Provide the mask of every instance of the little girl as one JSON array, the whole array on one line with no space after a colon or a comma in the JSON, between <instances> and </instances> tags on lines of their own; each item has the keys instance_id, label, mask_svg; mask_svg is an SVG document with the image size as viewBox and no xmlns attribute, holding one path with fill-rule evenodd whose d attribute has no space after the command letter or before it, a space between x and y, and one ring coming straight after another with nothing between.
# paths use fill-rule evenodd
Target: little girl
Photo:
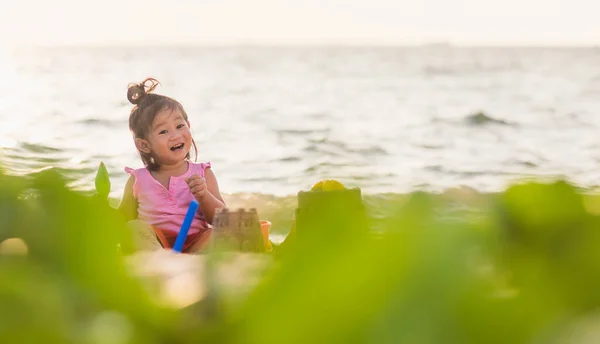
<instances>
[{"instance_id":1,"label":"little girl","mask_svg":"<svg viewBox=\"0 0 600 344\"><path fill-rule=\"evenodd\" d=\"M212 220L216 209L226 207L210 163L195 163L190 160L190 150L194 148L194 156L197 156L197 147L191 135L188 117L181 104L172 98L152 93L159 83L156 79L149 78L138 84L132 84L128 87L127 98L134 105L129 116L129 127L133 135L135 144L145 167L137 169L124 168L130 175L125 187L123 197L119 208L127 220L136 220L133 227L138 232L133 235L138 236L143 232L165 248L172 248L191 201L195 198L199 203L199 207L190 227L182 252L192 252L204 248L208 242Z\"/></svg>"}]
</instances>

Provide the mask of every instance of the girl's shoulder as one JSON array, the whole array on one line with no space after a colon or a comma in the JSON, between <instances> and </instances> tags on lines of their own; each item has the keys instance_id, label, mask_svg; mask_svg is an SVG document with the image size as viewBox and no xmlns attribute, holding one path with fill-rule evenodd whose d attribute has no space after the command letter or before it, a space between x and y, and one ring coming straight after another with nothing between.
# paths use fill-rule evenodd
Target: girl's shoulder
<instances>
[{"instance_id":1,"label":"girl's shoulder","mask_svg":"<svg viewBox=\"0 0 600 344\"><path fill-rule=\"evenodd\" d=\"M192 174L198 174L202 176L204 176L205 170L212 167L212 164L209 162L204 162L198 163L194 162L190 162L190 167Z\"/></svg>"},{"instance_id":2,"label":"girl's shoulder","mask_svg":"<svg viewBox=\"0 0 600 344\"><path fill-rule=\"evenodd\" d=\"M135 169L129 167L125 167L124 169L126 173L127 173L134 178L132 189L134 197L137 198L140 192L140 188L144 185L150 184L147 181L152 177L148 169L144 167Z\"/></svg>"},{"instance_id":3,"label":"girl's shoulder","mask_svg":"<svg viewBox=\"0 0 600 344\"><path fill-rule=\"evenodd\" d=\"M145 167L135 169L126 166L125 168L124 166L124 171L137 179L144 176L149 175L149 172L147 168Z\"/></svg>"}]
</instances>

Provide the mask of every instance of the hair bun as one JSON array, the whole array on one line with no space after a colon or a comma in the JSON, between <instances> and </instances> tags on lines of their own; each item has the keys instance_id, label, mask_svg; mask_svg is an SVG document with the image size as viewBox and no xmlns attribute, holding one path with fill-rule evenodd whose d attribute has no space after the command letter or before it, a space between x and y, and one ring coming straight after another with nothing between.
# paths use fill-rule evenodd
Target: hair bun
<instances>
[{"instance_id":1,"label":"hair bun","mask_svg":"<svg viewBox=\"0 0 600 344\"><path fill-rule=\"evenodd\" d=\"M127 91L127 98L129 102L135 105L139 104L145 95L153 91L159 83L156 79L152 78L148 78L138 84L130 84Z\"/></svg>"},{"instance_id":2,"label":"hair bun","mask_svg":"<svg viewBox=\"0 0 600 344\"><path fill-rule=\"evenodd\" d=\"M143 87L140 87L140 85L132 85L128 87L127 94L127 98L129 102L135 105L139 104L141 100L146 93Z\"/></svg>"}]
</instances>

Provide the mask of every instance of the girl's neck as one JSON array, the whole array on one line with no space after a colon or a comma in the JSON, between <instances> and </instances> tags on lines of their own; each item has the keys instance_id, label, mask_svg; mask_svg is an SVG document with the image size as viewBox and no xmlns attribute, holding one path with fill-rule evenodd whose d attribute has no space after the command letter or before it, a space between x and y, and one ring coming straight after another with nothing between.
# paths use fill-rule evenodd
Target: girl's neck
<instances>
[{"instance_id":1,"label":"girl's neck","mask_svg":"<svg viewBox=\"0 0 600 344\"><path fill-rule=\"evenodd\" d=\"M188 165L188 161L186 160L182 160L182 161L176 164L172 165L166 165L164 164L160 165L160 167L157 172L162 175L177 176L181 175L187 172L189 166Z\"/></svg>"}]
</instances>

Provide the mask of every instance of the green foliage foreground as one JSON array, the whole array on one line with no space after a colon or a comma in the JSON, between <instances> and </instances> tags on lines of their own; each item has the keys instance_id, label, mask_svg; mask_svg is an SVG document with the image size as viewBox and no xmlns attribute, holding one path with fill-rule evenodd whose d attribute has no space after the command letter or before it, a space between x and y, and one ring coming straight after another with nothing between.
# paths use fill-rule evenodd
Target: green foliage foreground
<instances>
[{"instance_id":1,"label":"green foliage foreground","mask_svg":"<svg viewBox=\"0 0 600 344\"><path fill-rule=\"evenodd\" d=\"M375 231L344 233L344 228L332 228L341 238L311 236L282 258L273 260L266 274L246 297L234 305L217 292L207 300L181 310L158 305L141 281L127 271L125 261L131 253L126 225L103 197L84 195L67 189L59 175L49 169L30 179L0 174L0 243L0 307L0 343L189 343L212 342L239 343L539 343L596 342L600 296L600 205L595 196L584 195L565 182L517 184L503 193L483 198L480 215L447 216L447 210L457 203L432 194L414 193L397 204L386 204L387 212ZM22 238L27 247L16 244L8 238Z\"/></svg>"}]
</instances>

